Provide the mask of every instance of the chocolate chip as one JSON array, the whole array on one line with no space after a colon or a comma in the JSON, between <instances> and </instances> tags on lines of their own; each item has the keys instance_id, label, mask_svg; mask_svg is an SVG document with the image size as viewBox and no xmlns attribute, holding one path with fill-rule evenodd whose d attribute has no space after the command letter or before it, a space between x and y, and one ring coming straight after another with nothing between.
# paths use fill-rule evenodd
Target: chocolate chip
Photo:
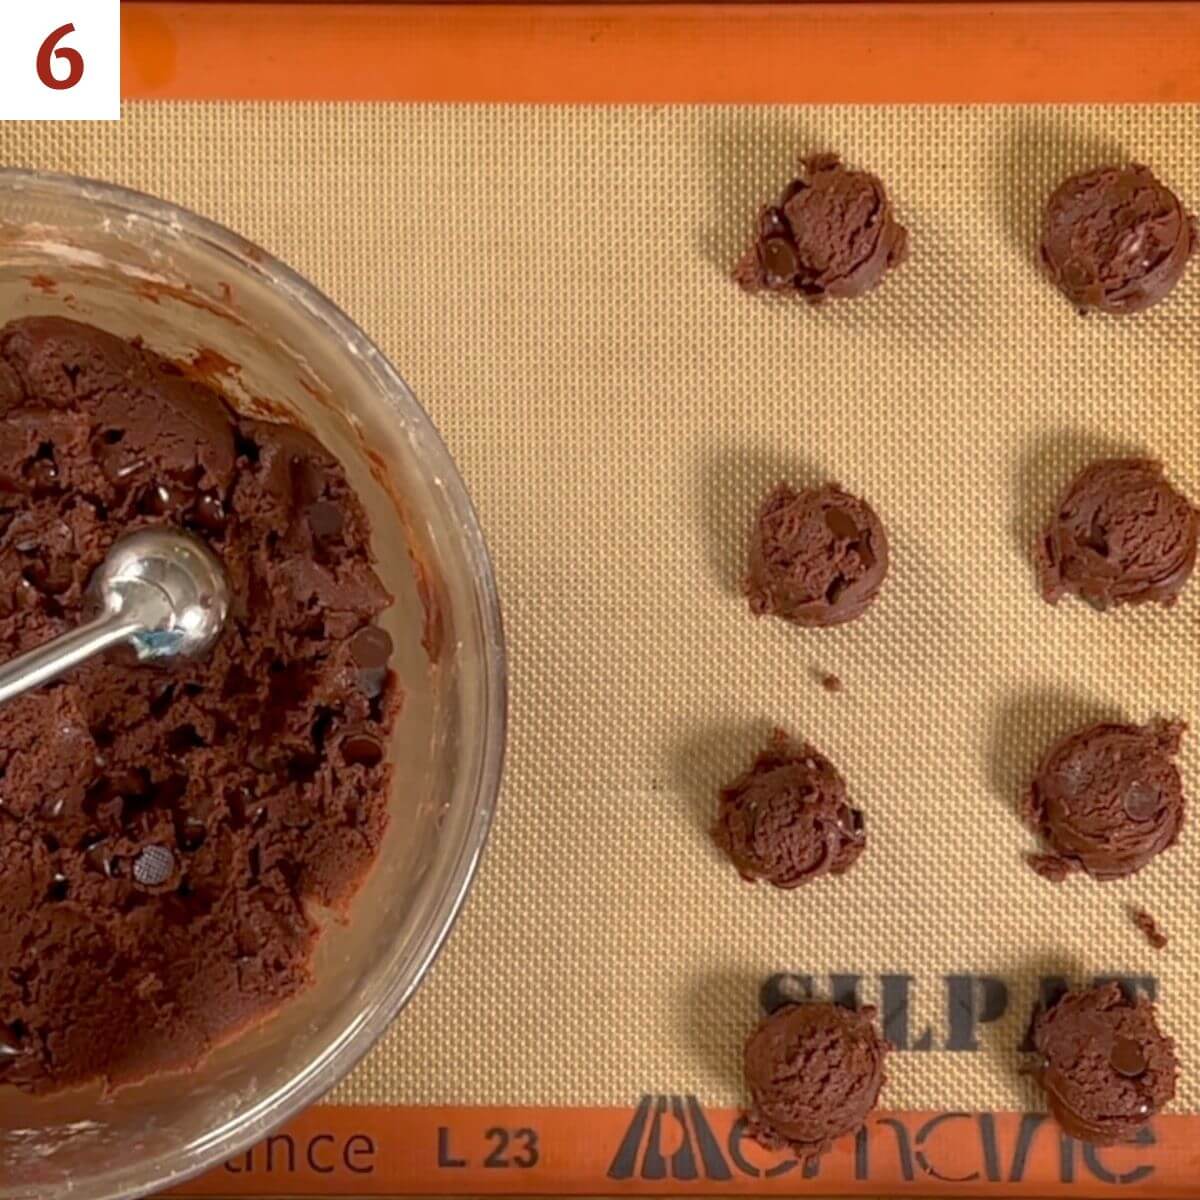
<instances>
[{"instance_id":1,"label":"chocolate chip","mask_svg":"<svg viewBox=\"0 0 1200 1200\"><path fill-rule=\"evenodd\" d=\"M1123 799L1123 806L1127 815L1131 820L1140 822L1152 820L1159 810L1160 804L1159 792L1153 785L1141 780L1136 780L1127 789Z\"/></svg>"},{"instance_id":2,"label":"chocolate chip","mask_svg":"<svg viewBox=\"0 0 1200 1200\"><path fill-rule=\"evenodd\" d=\"M9 1060L20 1056L27 1051L8 1023L0 1022L0 1059Z\"/></svg>"},{"instance_id":3,"label":"chocolate chip","mask_svg":"<svg viewBox=\"0 0 1200 1200\"><path fill-rule=\"evenodd\" d=\"M770 237L763 242L761 251L763 268L767 283L774 286L790 283L796 273L797 263L794 249L786 239L781 237Z\"/></svg>"},{"instance_id":4,"label":"chocolate chip","mask_svg":"<svg viewBox=\"0 0 1200 1200\"><path fill-rule=\"evenodd\" d=\"M49 820L55 820L61 818L65 810L66 804L66 796L60 796L49 797L42 801L39 810L42 817Z\"/></svg>"},{"instance_id":5,"label":"chocolate chip","mask_svg":"<svg viewBox=\"0 0 1200 1200\"><path fill-rule=\"evenodd\" d=\"M387 632L375 626L369 625L359 630L351 639L349 649L351 657L357 666L364 669L375 669L387 666L393 650L393 643Z\"/></svg>"},{"instance_id":6,"label":"chocolate chip","mask_svg":"<svg viewBox=\"0 0 1200 1200\"><path fill-rule=\"evenodd\" d=\"M227 517L221 497L213 492L208 492L201 495L197 500L193 508L192 517L193 521L202 528L213 533L221 532L225 528Z\"/></svg>"},{"instance_id":7,"label":"chocolate chip","mask_svg":"<svg viewBox=\"0 0 1200 1200\"><path fill-rule=\"evenodd\" d=\"M379 740L365 733L350 733L341 740L341 753L344 761L349 765L362 765L370 767L377 765L383 759L383 746Z\"/></svg>"},{"instance_id":8,"label":"chocolate chip","mask_svg":"<svg viewBox=\"0 0 1200 1200\"><path fill-rule=\"evenodd\" d=\"M300 783L308 783L313 780L321 764L321 758L316 754L301 752L294 755L288 762L288 770L289 778Z\"/></svg>"},{"instance_id":9,"label":"chocolate chip","mask_svg":"<svg viewBox=\"0 0 1200 1200\"><path fill-rule=\"evenodd\" d=\"M126 446L105 441L95 447L95 455L102 471L109 480L118 483L125 481L148 465L148 460L139 457L136 451Z\"/></svg>"},{"instance_id":10,"label":"chocolate chip","mask_svg":"<svg viewBox=\"0 0 1200 1200\"><path fill-rule=\"evenodd\" d=\"M36 492L42 492L54 489L59 481L60 473L56 463L51 458L38 458L29 464L26 470L26 475Z\"/></svg>"},{"instance_id":11,"label":"chocolate chip","mask_svg":"<svg viewBox=\"0 0 1200 1200\"><path fill-rule=\"evenodd\" d=\"M147 887L159 887L170 878L175 869L175 858L171 851L165 846L153 844L144 848L137 856L133 865L133 875L136 882Z\"/></svg>"},{"instance_id":12,"label":"chocolate chip","mask_svg":"<svg viewBox=\"0 0 1200 1200\"><path fill-rule=\"evenodd\" d=\"M853 809L847 804L842 804L838 810L838 823L841 828L841 832L850 835L852 839L863 833L863 813L858 809Z\"/></svg>"},{"instance_id":13,"label":"chocolate chip","mask_svg":"<svg viewBox=\"0 0 1200 1200\"><path fill-rule=\"evenodd\" d=\"M1148 1065L1143 1049L1137 1041L1124 1037L1116 1037L1110 1052L1110 1064L1117 1073L1130 1078L1139 1076L1144 1073Z\"/></svg>"},{"instance_id":14,"label":"chocolate chip","mask_svg":"<svg viewBox=\"0 0 1200 1200\"><path fill-rule=\"evenodd\" d=\"M252 796L245 788L239 788L229 795L227 803L232 827L237 830L248 825L254 827L265 821L267 814L267 806L265 802Z\"/></svg>"},{"instance_id":15,"label":"chocolate chip","mask_svg":"<svg viewBox=\"0 0 1200 1200\"><path fill-rule=\"evenodd\" d=\"M61 561L48 564L43 561L35 561L24 569L23 576L36 589L48 595L61 595L70 589L73 581L73 575L70 565Z\"/></svg>"},{"instance_id":16,"label":"chocolate chip","mask_svg":"<svg viewBox=\"0 0 1200 1200\"><path fill-rule=\"evenodd\" d=\"M859 535L859 525L849 513L841 509L834 508L826 511L825 516L826 525L836 538L853 539Z\"/></svg>"},{"instance_id":17,"label":"chocolate chip","mask_svg":"<svg viewBox=\"0 0 1200 1200\"><path fill-rule=\"evenodd\" d=\"M61 902L67 898L69 890L69 881L67 877L60 872L56 872L53 877L51 884L48 890L48 896L51 901Z\"/></svg>"},{"instance_id":18,"label":"chocolate chip","mask_svg":"<svg viewBox=\"0 0 1200 1200\"><path fill-rule=\"evenodd\" d=\"M179 506L182 497L168 486L160 483L149 488L143 496L140 502L139 507L142 512L154 516L163 516L169 513Z\"/></svg>"},{"instance_id":19,"label":"chocolate chip","mask_svg":"<svg viewBox=\"0 0 1200 1200\"><path fill-rule=\"evenodd\" d=\"M308 524L315 538L323 540L333 539L339 537L344 527L344 519L340 506L329 501L317 501L307 511Z\"/></svg>"},{"instance_id":20,"label":"chocolate chip","mask_svg":"<svg viewBox=\"0 0 1200 1200\"><path fill-rule=\"evenodd\" d=\"M107 838L100 836L91 840L85 851L84 860L89 869L103 875L109 879L118 877L120 873L120 860L107 851Z\"/></svg>"},{"instance_id":21,"label":"chocolate chip","mask_svg":"<svg viewBox=\"0 0 1200 1200\"><path fill-rule=\"evenodd\" d=\"M763 239L791 237L791 230L784 215L779 208L768 207L763 210L759 219L759 236Z\"/></svg>"},{"instance_id":22,"label":"chocolate chip","mask_svg":"<svg viewBox=\"0 0 1200 1200\"><path fill-rule=\"evenodd\" d=\"M179 836L180 848L186 852L194 852L202 846L206 838L207 829L204 823L193 817L188 817L183 820Z\"/></svg>"}]
</instances>

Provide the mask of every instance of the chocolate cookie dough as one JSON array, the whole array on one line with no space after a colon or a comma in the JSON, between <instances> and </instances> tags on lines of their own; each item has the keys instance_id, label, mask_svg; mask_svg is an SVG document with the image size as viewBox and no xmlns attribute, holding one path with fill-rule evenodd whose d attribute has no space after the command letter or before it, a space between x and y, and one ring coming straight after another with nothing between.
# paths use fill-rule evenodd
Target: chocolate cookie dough
<instances>
[{"instance_id":1,"label":"chocolate cookie dough","mask_svg":"<svg viewBox=\"0 0 1200 1200\"><path fill-rule=\"evenodd\" d=\"M1180 279L1196 244L1195 222L1176 197L1146 166L1105 166L1067 179L1050 195L1044 214L1040 248L1041 261L1054 283L1078 308L1118 314L1139 311L1164 298Z\"/></svg>"},{"instance_id":2,"label":"chocolate cookie dough","mask_svg":"<svg viewBox=\"0 0 1200 1200\"><path fill-rule=\"evenodd\" d=\"M1053 853L1030 856L1031 865L1044 877L1058 881L1077 869L1100 881L1132 875L1176 842L1184 819L1185 803L1180 775L1173 759L1179 752L1186 725L1177 721L1155 720L1144 726L1103 723L1092 725L1062 738L1046 754L1022 803L1026 819L1050 846Z\"/></svg>"},{"instance_id":3,"label":"chocolate cookie dough","mask_svg":"<svg viewBox=\"0 0 1200 1200\"><path fill-rule=\"evenodd\" d=\"M226 564L233 598L230 623L215 648L201 660L156 667L132 664L118 654L90 661L59 682L0 705L0 1083L40 1093L99 1079L111 1088L198 1062L212 1047L306 987L317 931L311 906L344 907L373 860L386 827L389 768L384 751L401 699L388 665L392 642L373 620L391 601L372 569L365 513L335 459L300 428L237 416L214 390L142 347L70 320L42 317L11 322L0 334L0 656L10 657L81 623L87 581L117 535L146 524L184 526L206 539Z\"/></svg>"},{"instance_id":4,"label":"chocolate cookie dough","mask_svg":"<svg viewBox=\"0 0 1200 1200\"><path fill-rule=\"evenodd\" d=\"M778 204L761 209L755 241L735 269L735 280L748 291L770 291L801 296L814 303L829 298L858 297L879 284L888 269L900 265L907 253L907 232L896 222L885 187L878 178L865 172L847 170L835 155L825 154L802 160L799 176L786 186Z\"/></svg>"},{"instance_id":5,"label":"chocolate cookie dough","mask_svg":"<svg viewBox=\"0 0 1200 1200\"><path fill-rule=\"evenodd\" d=\"M750 1036L744 1050L744 1073L751 1100L748 1120L750 1132L766 1149L789 1147L804 1161L827 1152L838 1138L858 1131L876 1104L885 1079L884 1066L889 1046L876 1030L873 1007L854 1011L829 1003L813 1002L786 1006L767 1016Z\"/></svg>"},{"instance_id":6,"label":"chocolate cookie dough","mask_svg":"<svg viewBox=\"0 0 1200 1200\"><path fill-rule=\"evenodd\" d=\"M1161 464L1152 459L1104 459L1091 464L1070 484L1040 540L1036 551L1043 597L1054 604L1065 594L1076 594L1101 610L1115 605L1154 602L1172 606L1191 574L1196 560L1200 512L1164 478Z\"/></svg>"},{"instance_id":7,"label":"chocolate cookie dough","mask_svg":"<svg viewBox=\"0 0 1200 1200\"><path fill-rule=\"evenodd\" d=\"M793 745L784 731L776 731L769 746L758 755L749 771L721 790L714 837L746 881L765 880L781 888L792 888L826 874L843 874L856 862L866 846L863 814L849 804L845 782L832 763L808 744Z\"/></svg>"},{"instance_id":8,"label":"chocolate cookie dough","mask_svg":"<svg viewBox=\"0 0 1200 1200\"><path fill-rule=\"evenodd\" d=\"M1102 1145L1128 1140L1174 1097L1178 1065L1173 1042L1159 1031L1153 1004L1143 996L1131 1001L1115 982L1080 991L1068 993L1035 1020L1032 1039L1041 1060L1035 1074L1045 1091L1052 1114L1069 1136Z\"/></svg>"},{"instance_id":9,"label":"chocolate cookie dough","mask_svg":"<svg viewBox=\"0 0 1200 1200\"><path fill-rule=\"evenodd\" d=\"M757 615L771 614L804 626L833 626L860 617L875 600L888 572L889 548L883 525L869 504L832 484L800 492L782 483L763 501L751 540L748 578L744 586L752 611Z\"/></svg>"}]
</instances>

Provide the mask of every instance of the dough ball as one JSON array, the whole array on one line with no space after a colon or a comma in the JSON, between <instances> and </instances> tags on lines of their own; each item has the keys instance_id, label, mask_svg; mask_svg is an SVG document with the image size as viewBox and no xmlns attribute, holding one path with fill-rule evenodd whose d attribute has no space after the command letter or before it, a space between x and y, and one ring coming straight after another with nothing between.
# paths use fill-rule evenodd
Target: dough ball
<instances>
[{"instance_id":1,"label":"dough ball","mask_svg":"<svg viewBox=\"0 0 1200 1200\"><path fill-rule=\"evenodd\" d=\"M1031 863L1039 874L1057 881L1078 869L1101 881L1134 874L1176 841L1186 812L1181 777L1173 759L1178 754L1186 726L1180 721L1155 720L1144 726L1107 723L1094 724L1063 737L1046 754L1024 799L1025 817L1049 845L1051 853L1032 856Z\"/></svg>"},{"instance_id":2,"label":"dough ball","mask_svg":"<svg viewBox=\"0 0 1200 1200\"><path fill-rule=\"evenodd\" d=\"M802 160L799 176L787 185L777 205L762 208L755 241L736 268L735 278L747 291L770 291L797 295L815 303L827 298L854 298L879 285L888 269L900 265L907 253L907 231L895 220L888 195L881 181L869 173L845 169L836 155L824 154Z\"/></svg>"},{"instance_id":3,"label":"dough ball","mask_svg":"<svg viewBox=\"0 0 1200 1200\"><path fill-rule=\"evenodd\" d=\"M768 747L759 754L748 771L721 790L714 836L745 880L764 880L782 888L792 888L827 874L840 875L853 866L867 845L862 813L849 805L845 782L829 760L807 744L793 745L782 731L777 731Z\"/></svg>"},{"instance_id":4,"label":"dough ball","mask_svg":"<svg viewBox=\"0 0 1200 1200\"><path fill-rule=\"evenodd\" d=\"M1144 166L1104 166L1066 179L1050 196L1044 213L1040 250L1043 266L1060 290L1082 311L1096 310L1117 314L1137 312L1164 298L1180 280L1196 244L1196 225L1177 197Z\"/></svg>"},{"instance_id":5,"label":"dough ball","mask_svg":"<svg viewBox=\"0 0 1200 1200\"><path fill-rule=\"evenodd\" d=\"M868 503L831 484L799 492L782 483L762 503L751 540L749 573L745 586L751 609L757 615L771 614L803 626L830 626L848 622L862 615L876 599L890 566L888 540L880 519Z\"/></svg>"},{"instance_id":6,"label":"dough ball","mask_svg":"<svg viewBox=\"0 0 1200 1200\"><path fill-rule=\"evenodd\" d=\"M1064 494L1036 549L1043 597L1052 604L1066 594L1076 594L1101 610L1119 604L1157 602L1171 606L1191 575L1196 559L1200 515L1192 504L1165 479L1160 463L1146 459L1108 459L1094 462L1077 476Z\"/></svg>"},{"instance_id":7,"label":"dough ball","mask_svg":"<svg viewBox=\"0 0 1200 1200\"><path fill-rule=\"evenodd\" d=\"M1055 1119L1071 1137L1103 1145L1128 1140L1174 1097L1178 1065L1173 1043L1158 1027L1153 1004L1143 996L1131 1001L1115 982L1067 994L1035 1020L1033 1039L1040 1061L1036 1074Z\"/></svg>"},{"instance_id":8,"label":"dough ball","mask_svg":"<svg viewBox=\"0 0 1200 1200\"><path fill-rule=\"evenodd\" d=\"M803 1160L827 1152L836 1140L859 1129L876 1104L885 1079L884 1068L889 1045L878 1033L872 1007L854 1011L830 1003L812 1002L782 1007L762 1021L746 1042L744 1054L745 1079L751 1098L749 1121L751 1133L766 1149L789 1147Z\"/></svg>"}]
</instances>

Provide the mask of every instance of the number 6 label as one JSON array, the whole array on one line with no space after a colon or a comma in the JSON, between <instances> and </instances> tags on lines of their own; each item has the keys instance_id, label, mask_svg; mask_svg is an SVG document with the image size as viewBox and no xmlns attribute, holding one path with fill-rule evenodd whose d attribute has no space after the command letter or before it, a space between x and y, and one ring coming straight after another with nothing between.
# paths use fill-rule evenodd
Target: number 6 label
<instances>
[{"instance_id":1,"label":"number 6 label","mask_svg":"<svg viewBox=\"0 0 1200 1200\"><path fill-rule=\"evenodd\" d=\"M40 47L37 58L37 74L42 83L53 90L65 90L75 86L81 81L84 71L84 61L78 50L70 47L60 47L60 43L65 35L75 32L74 23L67 23L52 31ZM52 57L63 59L67 65L67 73L61 79L52 72Z\"/></svg>"},{"instance_id":2,"label":"number 6 label","mask_svg":"<svg viewBox=\"0 0 1200 1200\"><path fill-rule=\"evenodd\" d=\"M36 0L32 3L5 4L4 35L0 42L0 119L117 120L120 114L120 0Z\"/></svg>"}]
</instances>

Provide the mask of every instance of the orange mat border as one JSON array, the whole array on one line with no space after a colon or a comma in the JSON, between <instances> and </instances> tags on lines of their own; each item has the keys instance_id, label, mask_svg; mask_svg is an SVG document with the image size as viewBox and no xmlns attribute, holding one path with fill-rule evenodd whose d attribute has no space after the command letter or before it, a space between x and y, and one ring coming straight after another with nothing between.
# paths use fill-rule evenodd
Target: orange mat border
<instances>
[{"instance_id":1,"label":"orange mat border","mask_svg":"<svg viewBox=\"0 0 1200 1200\"><path fill-rule=\"evenodd\" d=\"M994 4L966 3L530 5L143 3L123 6L123 95L133 99L687 103L726 102L899 103L1200 101L1200 1L1136 0L1124 3L1045 0Z\"/></svg>"},{"instance_id":2,"label":"orange mat border","mask_svg":"<svg viewBox=\"0 0 1200 1200\"><path fill-rule=\"evenodd\" d=\"M844 1139L813 1169L804 1170L790 1154L767 1154L748 1137L735 1109L705 1109L688 1096L647 1096L634 1108L455 1108L317 1107L254 1150L170 1194L181 1197L358 1196L774 1196L791 1195L1103 1197L1165 1198L1195 1196L1200 1170L1200 1117L1163 1116L1141 1131L1137 1144L1100 1148L1076 1142L1040 1113L879 1113L860 1136Z\"/></svg>"}]
</instances>

